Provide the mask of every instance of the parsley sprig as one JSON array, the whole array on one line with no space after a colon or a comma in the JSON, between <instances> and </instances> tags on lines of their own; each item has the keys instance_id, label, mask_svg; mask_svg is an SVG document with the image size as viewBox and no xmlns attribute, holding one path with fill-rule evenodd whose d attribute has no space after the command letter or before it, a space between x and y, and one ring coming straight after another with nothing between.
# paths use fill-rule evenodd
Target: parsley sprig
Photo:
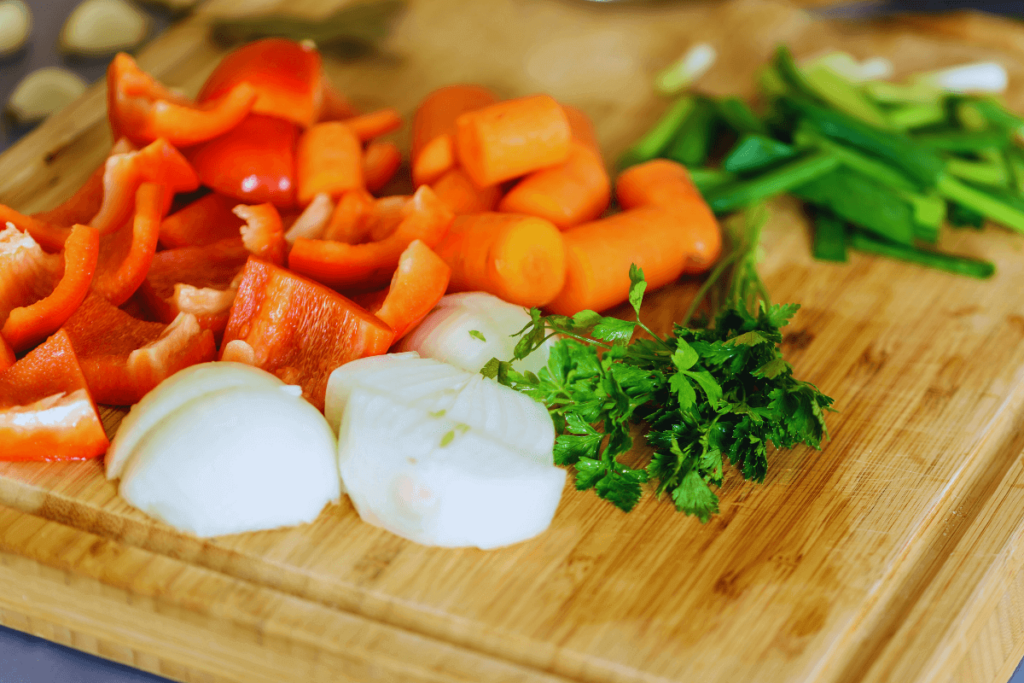
<instances>
[{"instance_id":1,"label":"parsley sprig","mask_svg":"<svg viewBox=\"0 0 1024 683\"><path fill-rule=\"evenodd\" d=\"M584 310L573 316L545 315L532 308L531 321L521 332L514 356L521 360L555 335L560 339L551 346L547 365L537 373L515 371L509 362L492 359L481 372L545 404L552 414L558 434L553 452L556 464L575 467L577 490L595 489L598 496L629 512L641 498L645 482L653 483L656 495L669 494L677 509L705 522L718 511L718 498L712 488L721 486L725 463L731 463L746 478L762 483L767 472L769 442L776 448L790 448L801 443L818 449L827 432L824 416L833 402L813 385L793 378L791 365L781 356L782 329L799 308L797 304L773 305L756 268L758 241L764 219L761 213L730 233L733 248L711 273L685 317L668 336L661 337L639 319L646 286L642 270L631 266L629 299L637 319L623 320ZM630 426L641 426L654 453L646 467L632 467L617 460L635 444ZM710 325L686 326L701 302L708 303Z\"/></svg>"}]
</instances>

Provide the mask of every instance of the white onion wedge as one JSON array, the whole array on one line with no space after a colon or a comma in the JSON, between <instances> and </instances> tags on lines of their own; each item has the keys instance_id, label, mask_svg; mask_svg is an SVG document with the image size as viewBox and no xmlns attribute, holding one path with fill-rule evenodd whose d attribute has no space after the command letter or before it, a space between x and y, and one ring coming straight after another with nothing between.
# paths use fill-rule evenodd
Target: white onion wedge
<instances>
[{"instance_id":1,"label":"white onion wedge","mask_svg":"<svg viewBox=\"0 0 1024 683\"><path fill-rule=\"evenodd\" d=\"M194 398L164 417L141 438L123 472L119 492L131 505L175 528L205 537L290 526L313 521L325 505L340 496L334 436L320 412L302 398L298 387L283 386L271 387L234 386Z\"/></svg>"}]
</instances>

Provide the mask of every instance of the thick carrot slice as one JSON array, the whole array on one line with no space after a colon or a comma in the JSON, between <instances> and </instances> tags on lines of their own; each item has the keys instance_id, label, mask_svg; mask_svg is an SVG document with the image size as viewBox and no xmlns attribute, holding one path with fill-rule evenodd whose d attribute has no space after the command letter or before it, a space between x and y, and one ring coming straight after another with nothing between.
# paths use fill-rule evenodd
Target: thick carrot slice
<instances>
[{"instance_id":1,"label":"thick carrot slice","mask_svg":"<svg viewBox=\"0 0 1024 683\"><path fill-rule=\"evenodd\" d=\"M569 157L571 132L564 110L554 99L545 94L504 101L460 115L456 122L456 149L458 161L477 185L483 187L509 180L539 169L564 163Z\"/></svg>"},{"instance_id":2,"label":"thick carrot slice","mask_svg":"<svg viewBox=\"0 0 1024 683\"><path fill-rule=\"evenodd\" d=\"M189 246L201 246L238 236L244 221L234 214L232 210L239 201L217 193L211 193L195 201L165 218L160 225L159 244L167 249L171 249Z\"/></svg>"},{"instance_id":3,"label":"thick carrot slice","mask_svg":"<svg viewBox=\"0 0 1024 683\"><path fill-rule=\"evenodd\" d=\"M96 294L90 294L62 327L71 340L93 399L99 403L111 405L130 405L137 402L160 382L179 370L197 363L214 360L216 352L214 337L210 330L202 330L193 315L181 314L169 325L135 319Z\"/></svg>"},{"instance_id":4,"label":"thick carrot slice","mask_svg":"<svg viewBox=\"0 0 1024 683\"><path fill-rule=\"evenodd\" d=\"M367 188L370 192L376 192L386 185L393 177L401 165L401 153L397 145L389 141L374 141L369 142L363 153L362 160L363 177Z\"/></svg>"},{"instance_id":5,"label":"thick carrot slice","mask_svg":"<svg viewBox=\"0 0 1024 683\"><path fill-rule=\"evenodd\" d=\"M498 100L488 89L475 85L454 84L440 88L430 93L419 106L414 116L412 128L412 149L411 154L414 185L431 184L455 164L454 145L455 121L461 114L493 104Z\"/></svg>"},{"instance_id":6,"label":"thick carrot slice","mask_svg":"<svg viewBox=\"0 0 1024 683\"><path fill-rule=\"evenodd\" d=\"M428 186L421 186L412 197L401 202L398 213L398 224L388 236L378 241L356 244L318 240L297 239L293 246L288 259L289 268L337 289L355 291L378 288L388 282L398 264L401 254L413 240L419 239L429 246L437 244L450 229L454 215L436 196ZM375 205L375 214L370 222L390 227L392 220L382 217Z\"/></svg>"},{"instance_id":7,"label":"thick carrot slice","mask_svg":"<svg viewBox=\"0 0 1024 683\"><path fill-rule=\"evenodd\" d=\"M503 197L498 207L501 212L528 214L545 218L562 230L595 219L609 206L611 189L610 180L600 156L584 144L573 140L569 159L562 165L533 172L524 178Z\"/></svg>"},{"instance_id":8,"label":"thick carrot slice","mask_svg":"<svg viewBox=\"0 0 1024 683\"><path fill-rule=\"evenodd\" d=\"M158 241L160 224L166 204L166 188L162 185L151 183L142 183L136 192L134 221L115 232L101 237L98 261L91 289L117 307L131 297L145 279L155 254Z\"/></svg>"},{"instance_id":9,"label":"thick carrot slice","mask_svg":"<svg viewBox=\"0 0 1024 683\"><path fill-rule=\"evenodd\" d=\"M440 199L457 215L488 212L495 210L502 196L501 186L495 185L482 188L477 187L461 168L453 167L432 183L431 187Z\"/></svg>"},{"instance_id":10,"label":"thick carrot slice","mask_svg":"<svg viewBox=\"0 0 1024 683\"><path fill-rule=\"evenodd\" d=\"M274 205L269 203L257 205L238 205L232 210L236 215L247 222L241 229L241 234L244 245L249 252L276 265L283 265L288 246L284 238L284 231L281 217Z\"/></svg>"},{"instance_id":11,"label":"thick carrot slice","mask_svg":"<svg viewBox=\"0 0 1024 683\"><path fill-rule=\"evenodd\" d=\"M97 457L107 450L109 443L69 338L64 331L59 331L0 374L0 459L16 461L27 460L40 461L79 460Z\"/></svg>"},{"instance_id":12,"label":"thick carrot slice","mask_svg":"<svg viewBox=\"0 0 1024 683\"><path fill-rule=\"evenodd\" d=\"M325 192L335 198L345 191L364 187L363 172L363 153L360 141L345 122L322 122L309 127L299 136L296 152L296 177L298 188L298 200L301 205L308 204L316 194Z\"/></svg>"},{"instance_id":13,"label":"thick carrot slice","mask_svg":"<svg viewBox=\"0 0 1024 683\"><path fill-rule=\"evenodd\" d=\"M342 242L348 244L360 244L369 238L373 217L376 210L376 199L365 190L356 190L345 193L340 197L322 236L323 240Z\"/></svg>"},{"instance_id":14,"label":"thick carrot slice","mask_svg":"<svg viewBox=\"0 0 1024 683\"><path fill-rule=\"evenodd\" d=\"M600 149L593 123L587 115L577 108L563 104L562 107L568 121L573 139L585 145L600 155Z\"/></svg>"},{"instance_id":15,"label":"thick carrot slice","mask_svg":"<svg viewBox=\"0 0 1024 683\"><path fill-rule=\"evenodd\" d=\"M75 311L87 295L96 269L99 249L99 234L94 228L80 224L73 227L65 245L63 255L64 267L63 276L50 293L30 304L13 309L0 329L0 333L16 352L21 352L40 342L59 328L62 323Z\"/></svg>"},{"instance_id":16,"label":"thick carrot slice","mask_svg":"<svg viewBox=\"0 0 1024 683\"><path fill-rule=\"evenodd\" d=\"M252 360L254 365L274 374L286 382L301 385L304 397L323 411L328 376L338 366L361 357L385 353L394 339L394 333L389 326L345 297L306 278L252 257L246 264L224 337L224 348L238 348L231 343L238 339L245 342L253 349Z\"/></svg>"},{"instance_id":17,"label":"thick carrot slice","mask_svg":"<svg viewBox=\"0 0 1024 683\"><path fill-rule=\"evenodd\" d=\"M395 331L395 341L399 340L431 311L445 294L451 273L450 267L420 240L414 240L402 254L390 285L380 303L368 309Z\"/></svg>"},{"instance_id":18,"label":"thick carrot slice","mask_svg":"<svg viewBox=\"0 0 1024 683\"><path fill-rule=\"evenodd\" d=\"M345 119L344 124L348 126L360 141L364 142L397 130L401 127L403 121L400 114L394 108L386 108Z\"/></svg>"},{"instance_id":19,"label":"thick carrot slice","mask_svg":"<svg viewBox=\"0 0 1024 683\"><path fill-rule=\"evenodd\" d=\"M572 228L562 233L565 240L566 270L565 286L546 307L554 313L570 315L584 309L601 311L625 301L630 289L629 270L633 263L643 269L650 291L675 280L681 275L697 247L699 233L686 223L677 212L658 207L648 206L630 210Z\"/></svg>"},{"instance_id":20,"label":"thick carrot slice","mask_svg":"<svg viewBox=\"0 0 1024 683\"><path fill-rule=\"evenodd\" d=\"M704 272L717 260L721 252L722 242L720 227L714 215L692 181L686 168L672 160L656 159L629 168L619 175L616 186L616 194L622 209L650 206L658 207L678 213L682 222L686 224L686 240L690 251L684 272L691 273Z\"/></svg>"},{"instance_id":21,"label":"thick carrot slice","mask_svg":"<svg viewBox=\"0 0 1024 683\"><path fill-rule=\"evenodd\" d=\"M434 250L453 269L448 291L486 291L512 303L530 307L545 305L559 293L565 280L565 253L561 232L549 221L531 216L497 213L481 213L456 217L450 232Z\"/></svg>"}]
</instances>

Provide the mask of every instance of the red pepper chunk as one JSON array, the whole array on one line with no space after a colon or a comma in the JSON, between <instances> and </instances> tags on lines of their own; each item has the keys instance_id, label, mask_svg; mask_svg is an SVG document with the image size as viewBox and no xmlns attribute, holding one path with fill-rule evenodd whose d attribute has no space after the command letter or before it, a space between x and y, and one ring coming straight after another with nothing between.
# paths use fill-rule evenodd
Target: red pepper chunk
<instances>
[{"instance_id":1,"label":"red pepper chunk","mask_svg":"<svg viewBox=\"0 0 1024 683\"><path fill-rule=\"evenodd\" d=\"M378 211L386 215L394 214L394 219L376 222L370 233L377 241L355 244L322 240L297 239L289 255L289 268L330 286L342 290L363 291L387 285L397 267L402 253L417 238L432 248L445 237L455 217L448 207L440 201L429 187L424 184L394 212L392 197L377 201Z\"/></svg>"},{"instance_id":2,"label":"red pepper chunk","mask_svg":"<svg viewBox=\"0 0 1024 683\"><path fill-rule=\"evenodd\" d=\"M395 331L395 341L399 340L431 311L445 294L452 270L446 263L421 241L415 239L402 254L390 286L384 290L372 293L365 299L356 299Z\"/></svg>"},{"instance_id":3,"label":"red pepper chunk","mask_svg":"<svg viewBox=\"0 0 1024 683\"><path fill-rule=\"evenodd\" d=\"M150 143L161 137L174 146L189 146L223 134L238 124L250 111L257 98L256 89L246 82L237 83L217 98L199 105L182 96L175 94L138 67L134 59L126 53L118 53L110 63L107 73L108 116L115 139L123 135L137 143Z\"/></svg>"},{"instance_id":4,"label":"red pepper chunk","mask_svg":"<svg viewBox=\"0 0 1024 683\"><path fill-rule=\"evenodd\" d=\"M38 461L79 460L97 457L107 450L109 443L67 333L60 331L0 374L0 460L33 460Z\"/></svg>"},{"instance_id":5,"label":"red pepper chunk","mask_svg":"<svg viewBox=\"0 0 1024 683\"><path fill-rule=\"evenodd\" d=\"M59 328L81 304L89 290L97 264L99 245L99 235L95 229L84 225L76 225L66 241L63 256L63 275L50 292L28 304L12 309L0 329L0 333L16 352L21 352L40 342Z\"/></svg>"},{"instance_id":6,"label":"red pepper chunk","mask_svg":"<svg viewBox=\"0 0 1024 683\"><path fill-rule=\"evenodd\" d=\"M166 189L163 185L152 183L142 183L136 192L134 220L114 233L101 237L98 263L92 289L116 306L125 303L138 288L146 277L156 251L161 221L166 204Z\"/></svg>"},{"instance_id":7,"label":"red pepper chunk","mask_svg":"<svg viewBox=\"0 0 1024 683\"><path fill-rule=\"evenodd\" d=\"M265 203L258 205L239 205L234 207L233 211L235 215L247 222L240 230L243 243L247 250L254 255L280 266L284 265L287 248L281 216L273 204Z\"/></svg>"},{"instance_id":8,"label":"red pepper chunk","mask_svg":"<svg viewBox=\"0 0 1024 683\"><path fill-rule=\"evenodd\" d=\"M199 363L213 360L216 353L213 332L201 329L193 314L181 314L169 325L135 319L100 296L90 294L63 326L75 350L89 389L96 402L111 405L130 405L137 402L160 382L181 369Z\"/></svg>"},{"instance_id":9,"label":"red pepper chunk","mask_svg":"<svg viewBox=\"0 0 1024 683\"><path fill-rule=\"evenodd\" d=\"M318 119L322 105L323 91L320 55L316 49L293 41L281 38L267 38L246 44L225 56L207 79L196 100L201 104L223 97L240 83L247 82L256 89L257 97L252 107L253 112L287 120L303 127L308 127Z\"/></svg>"},{"instance_id":10,"label":"red pepper chunk","mask_svg":"<svg viewBox=\"0 0 1024 683\"><path fill-rule=\"evenodd\" d=\"M295 163L295 151L298 134L298 127L289 121L262 115L251 114L237 126L223 135L208 141L189 150L189 157L202 184L217 192L250 204L270 202L279 207L292 207L296 202Z\"/></svg>"},{"instance_id":11,"label":"red pepper chunk","mask_svg":"<svg viewBox=\"0 0 1024 683\"><path fill-rule=\"evenodd\" d=\"M225 239L238 237L244 221L234 214L232 209L239 201L216 193L211 193L191 203L163 220L160 226L159 242L164 248L169 249L191 246L203 246Z\"/></svg>"},{"instance_id":12,"label":"red pepper chunk","mask_svg":"<svg viewBox=\"0 0 1024 683\"><path fill-rule=\"evenodd\" d=\"M301 386L304 398L323 411L328 377L334 369L351 360L386 353L394 338L394 332L389 326L345 297L306 278L251 257L246 264L225 333L222 349L235 340L243 340L253 351L253 364L274 374L285 382Z\"/></svg>"},{"instance_id":13,"label":"red pepper chunk","mask_svg":"<svg viewBox=\"0 0 1024 683\"><path fill-rule=\"evenodd\" d=\"M4 338L0 335L0 372L12 366L16 361L16 357L13 350Z\"/></svg>"}]
</instances>

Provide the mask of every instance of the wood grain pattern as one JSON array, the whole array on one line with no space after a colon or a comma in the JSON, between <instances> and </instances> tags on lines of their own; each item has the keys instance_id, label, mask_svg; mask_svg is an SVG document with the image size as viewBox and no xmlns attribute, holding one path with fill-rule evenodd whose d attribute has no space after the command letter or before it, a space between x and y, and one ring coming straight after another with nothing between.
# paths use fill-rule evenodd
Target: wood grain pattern
<instances>
[{"instance_id":1,"label":"wood grain pattern","mask_svg":"<svg viewBox=\"0 0 1024 683\"><path fill-rule=\"evenodd\" d=\"M762 271L775 300L804 304L783 342L797 373L834 397L840 412L829 417L832 440L821 453L803 449L774 454L764 487L726 477L720 515L705 526L650 498L628 515L568 486L551 530L529 542L492 552L422 548L362 523L346 500L306 527L202 540L176 533L126 506L97 463L0 465L0 622L183 681L339 680L482 681L923 681L1004 681L1024 652L1024 470L1019 457L1024 445L1024 239L997 228L945 233L942 248L995 260L998 276L984 283L856 254L846 266L814 262L809 255L807 222L793 202L779 201L767 230ZM357 63L328 62L329 75L360 107L394 106L408 116L425 93L446 82L479 81L508 96L545 91L588 112L596 120L602 147L612 158L666 107L649 89L650 75L697 39L713 42L722 57L699 86L709 92L752 94L752 77L778 41L788 42L799 56L841 46L860 56L890 55L901 73L982 58L1002 60L1011 74L1010 106L1024 110L1024 52L1012 48L1024 30L1006 22L985 23L986 41L964 34L951 40L920 24L859 25L821 22L780 1L744 0L720 4L601 7L546 0L476 2L414 2L380 56ZM0 158L0 201L26 211L42 209L73 192L110 146L98 85ZM215 0L139 54L140 64L168 83L194 93L222 52L205 38L209 16L238 10L237 3ZM647 324L665 331L685 308L699 283L686 280L651 295ZM312 0L296 0L287 7L313 16L336 6ZM110 430L120 413L105 412Z\"/></svg>"}]
</instances>

